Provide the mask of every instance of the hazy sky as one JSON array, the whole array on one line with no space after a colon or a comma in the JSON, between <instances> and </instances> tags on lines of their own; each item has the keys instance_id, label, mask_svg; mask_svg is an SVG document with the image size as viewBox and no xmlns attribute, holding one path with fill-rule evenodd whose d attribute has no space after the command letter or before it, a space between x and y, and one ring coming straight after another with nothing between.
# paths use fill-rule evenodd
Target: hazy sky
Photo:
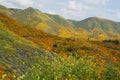
<instances>
[{"instance_id":1,"label":"hazy sky","mask_svg":"<svg viewBox=\"0 0 120 80\"><path fill-rule=\"evenodd\" d=\"M113 20L120 22L120 0L0 0L0 4L1 4L8 7L17 8L23 8L23 9L28 7L30 6L38 9L44 12L50 13L53 14L58 14L66 18L77 20L81 20L86 18L89 17L98 16L96 17L101 17Z\"/></svg>"}]
</instances>

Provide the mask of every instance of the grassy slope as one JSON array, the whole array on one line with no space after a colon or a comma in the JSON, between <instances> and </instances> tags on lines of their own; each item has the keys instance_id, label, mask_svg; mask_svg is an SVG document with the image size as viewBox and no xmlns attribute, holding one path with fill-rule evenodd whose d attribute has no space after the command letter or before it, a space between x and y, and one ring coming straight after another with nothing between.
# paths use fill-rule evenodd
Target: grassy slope
<instances>
[{"instance_id":1,"label":"grassy slope","mask_svg":"<svg viewBox=\"0 0 120 80\"><path fill-rule=\"evenodd\" d=\"M13 14L12 17L19 21L20 22L21 22L28 25L35 27L49 33L54 33L52 34L56 33L57 28L59 27L56 22L55 22L46 15L40 11L31 7L28 8L19 12ZM43 29L44 28L46 29Z\"/></svg>"},{"instance_id":2,"label":"grassy slope","mask_svg":"<svg viewBox=\"0 0 120 80\"><path fill-rule=\"evenodd\" d=\"M116 35L117 36L120 32L120 24L117 22L112 21L105 19L96 17L92 17L81 21L73 21L73 23L76 27L80 28L78 27L82 28L81 27L89 32L92 32L96 27L99 31L97 32L100 32L102 34L106 34L108 36L112 37Z\"/></svg>"},{"instance_id":3,"label":"grassy slope","mask_svg":"<svg viewBox=\"0 0 120 80\"><path fill-rule=\"evenodd\" d=\"M46 12L47 15L57 23L61 24L59 25L68 26L73 26L73 24L71 22L66 19L65 19L62 17L58 15L47 14Z\"/></svg>"},{"instance_id":4,"label":"grassy slope","mask_svg":"<svg viewBox=\"0 0 120 80\"><path fill-rule=\"evenodd\" d=\"M6 79L9 78L13 80L13 78L22 76L27 70L27 69L32 67L33 65L39 61L39 60L44 59L42 56L48 56L51 54L48 51L40 47L32 42L21 37L15 34L13 30L13 33L11 28L10 31L8 27L10 27L10 28L14 26L14 28L18 29L18 33L19 31L19 26L17 26L13 24L15 22L9 21L14 25L10 26L8 24L10 23L4 22L1 18L2 18L2 14L0 13L0 76L6 76L5 77ZM5 19L5 16L4 17ZM1 77L0 78L1 80Z\"/></svg>"},{"instance_id":5,"label":"grassy slope","mask_svg":"<svg viewBox=\"0 0 120 80\"><path fill-rule=\"evenodd\" d=\"M9 9L2 5L0 5L0 12L5 13L3 14L10 15L12 13Z\"/></svg>"},{"instance_id":6,"label":"grassy slope","mask_svg":"<svg viewBox=\"0 0 120 80\"><path fill-rule=\"evenodd\" d=\"M120 30L116 31L118 30L115 28L119 28L119 24L120 25L118 22L111 21L103 18L94 17L90 17L92 18L88 18L84 20L80 21L76 22L78 21L73 21L73 22L76 26L77 27L81 27L89 31L95 27L97 27L101 28L101 29L106 31L107 30L112 30L116 32L120 32L118 31Z\"/></svg>"},{"instance_id":7,"label":"grassy slope","mask_svg":"<svg viewBox=\"0 0 120 80\"><path fill-rule=\"evenodd\" d=\"M107 39L110 37L114 38L118 38L120 31L119 33L120 29L120 24L116 22L100 18L94 17L86 19L82 21L75 21L67 20L58 15L54 15L48 14L43 13L38 10L31 8L27 8L29 9L26 9L20 12L13 14L15 18L19 21L28 25L30 25L42 30L48 33L54 34L61 37L67 37L65 38L71 37L85 39L87 39L88 36L92 36L92 38L96 40L98 37L100 40ZM85 37L82 36L83 34ZM80 34L81 36L79 36ZM29 14L30 13L32 14Z\"/></svg>"},{"instance_id":8,"label":"grassy slope","mask_svg":"<svg viewBox=\"0 0 120 80\"><path fill-rule=\"evenodd\" d=\"M1 16L0 20L5 23L8 27L7 28L15 33L20 36L26 39L30 40L46 49L52 52L60 53L60 55L65 53L69 55L69 54L71 55L78 54L82 54L82 50L85 54L91 53L92 55L97 54L102 54L101 56L104 58L108 56L104 55L107 53L108 54L110 55L108 57L110 57L111 54L112 56L112 52L116 52L114 53L117 55L119 55L119 45L114 44L113 43L111 47L113 46L113 48L111 48L105 47L107 46L102 46L99 44L83 41L76 40L72 39L74 40L67 38L69 39L58 38L58 37L47 34L35 28L28 26L26 26L17 22L12 19L11 20L8 16L7 18L6 16L1 14ZM116 49L113 49L116 48L117 48L118 47L117 51ZM119 62L119 57L118 60ZM106 43L105 45L107 45ZM118 56L116 56L114 56L116 57Z\"/></svg>"},{"instance_id":9,"label":"grassy slope","mask_svg":"<svg viewBox=\"0 0 120 80\"><path fill-rule=\"evenodd\" d=\"M56 35L60 37L74 37L75 35L75 33L77 33L72 26L71 22L68 21L61 17L57 15L52 15L43 13L40 11L30 7L31 8L28 8L19 12L14 13L12 17L16 19L18 21L24 23L28 25L30 25L34 27L36 27L36 28L48 33Z\"/></svg>"},{"instance_id":10,"label":"grassy slope","mask_svg":"<svg viewBox=\"0 0 120 80\"><path fill-rule=\"evenodd\" d=\"M112 39L116 38L115 39L119 37L120 29L120 24L117 22L112 21L101 18L93 17L86 19L82 21L77 21L67 20L58 15L54 15L43 13L40 11L31 7L28 8L23 10L19 10L15 9L11 10L6 8L3 6L0 8L3 13L4 11L8 14L12 14L11 16L14 18L18 21L31 26L36 27L36 28L48 33L50 33L56 35L60 37L71 38L71 37L78 38L85 40L89 39L88 38L88 36L93 39L90 40L98 40L96 39L102 40L110 38Z\"/></svg>"},{"instance_id":11,"label":"grassy slope","mask_svg":"<svg viewBox=\"0 0 120 80\"><path fill-rule=\"evenodd\" d=\"M48 48L53 45L50 45L55 41L53 40L57 40L58 39L59 41L59 38L48 34L44 32L33 27L24 25L18 22L17 22L14 20L2 14L0 14L0 20L7 25L7 28L15 33L20 36L32 41L35 43L39 44L39 45L44 47L45 48L50 49Z\"/></svg>"}]
</instances>

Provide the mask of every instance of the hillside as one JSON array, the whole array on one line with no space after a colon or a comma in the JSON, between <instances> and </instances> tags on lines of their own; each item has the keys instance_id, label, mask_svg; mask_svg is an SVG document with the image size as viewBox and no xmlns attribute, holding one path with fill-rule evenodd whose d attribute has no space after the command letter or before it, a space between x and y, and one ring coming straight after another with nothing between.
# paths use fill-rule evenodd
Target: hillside
<instances>
[{"instance_id":1,"label":"hillside","mask_svg":"<svg viewBox=\"0 0 120 80\"><path fill-rule=\"evenodd\" d=\"M3 23L7 25L6 28L7 26L7 30L8 29L21 37L31 41L44 48L52 52L55 52L61 55L65 53L65 55L74 55L81 54L81 50L85 51L85 53L93 53L95 53L91 55L93 55L97 53L101 53L103 57L104 56L105 56L106 53L110 55L112 54L112 50L113 52L114 50L115 54L119 54L119 45L113 44L110 45L114 45L110 47L112 48L108 48L106 43L105 45L104 42L102 46L101 43L93 43L95 42L91 43L93 42L81 41L77 40L68 38L67 39L63 38L55 37L57 36L50 35L44 32L33 27L27 26L17 22L10 18L2 14L0 14L0 19ZM117 48L118 46L118 49L114 49L115 46ZM100 49L100 47L102 48L103 46L103 49ZM71 49L74 48L76 49ZM86 51L87 48L87 52ZM109 52L106 52L107 51Z\"/></svg>"},{"instance_id":2,"label":"hillside","mask_svg":"<svg viewBox=\"0 0 120 80\"><path fill-rule=\"evenodd\" d=\"M120 34L120 24L117 22L109 20L103 18L95 17L90 17L92 18L88 18L84 20L80 21L72 21L76 28L82 28L90 33L91 33L89 37L99 37L101 34L105 39L105 36L107 40L108 38L108 37L112 39L113 38L118 38Z\"/></svg>"},{"instance_id":3,"label":"hillside","mask_svg":"<svg viewBox=\"0 0 120 80\"><path fill-rule=\"evenodd\" d=\"M69 36L66 38L75 37L73 38L87 39L89 36L91 39L92 40L97 40L97 38L100 38L100 40L109 39L107 38L115 39L119 37L120 31L119 33L120 29L120 24L117 22L112 21L105 19L96 17L92 17L81 21L77 21L69 20L65 19L58 15L53 15L45 13L37 14L38 15L42 17L35 16L37 17L35 18L38 18L42 20L35 23L36 20L32 17L28 17L32 20L31 21L27 20L23 21L25 20L20 21L18 16L22 15L24 17L21 19L27 18L21 14L28 15L27 14L28 12L31 13L26 9L22 11L22 12L16 13L12 15L17 15L12 17L18 17L17 20L26 24L29 25L37 27L37 28L42 30L48 33L49 33L62 37L66 37L67 34ZM36 10L34 9L32 8L33 11L31 12L36 12ZM84 37L81 36L81 37L78 35L84 35ZM26 11L26 14L25 13L21 13L23 12L25 11ZM40 11L37 10L39 13ZM35 25L34 26L33 23L35 24ZM38 24L40 25L36 25L36 24ZM34 20L34 22L32 21ZM30 22L31 24L29 24Z\"/></svg>"},{"instance_id":4,"label":"hillside","mask_svg":"<svg viewBox=\"0 0 120 80\"><path fill-rule=\"evenodd\" d=\"M90 38L89 40L95 40L100 41L98 40L113 39L119 39L120 33L120 23L113 21L102 18L96 17L87 18L87 19L81 21L69 20L66 19L58 15L54 15L46 13L44 13L40 11L37 9L35 9L31 7L28 8L23 10L17 9L13 9L13 8L11 9L5 8L5 10L9 11L5 13L11 13L11 17L18 21L27 25L29 25L41 30L47 33L49 33L53 35L56 35L60 37L67 38L78 38L82 40L88 40L88 38ZM1 8L1 12L3 12L4 8Z\"/></svg>"},{"instance_id":5,"label":"hillside","mask_svg":"<svg viewBox=\"0 0 120 80\"><path fill-rule=\"evenodd\" d=\"M6 7L2 5L0 5L0 12L2 12L2 13L7 15L11 15L12 12Z\"/></svg>"},{"instance_id":6,"label":"hillside","mask_svg":"<svg viewBox=\"0 0 120 80\"><path fill-rule=\"evenodd\" d=\"M117 22L116 22L102 18L96 17L90 17L92 18L88 18L84 20L80 21L76 22L78 21L74 22L73 22L75 26L76 24L76 27L81 27L88 31L92 30L94 27L97 27L105 31L109 31L112 30L117 33L119 33L120 31L119 32L120 26L120 24Z\"/></svg>"},{"instance_id":7,"label":"hillside","mask_svg":"<svg viewBox=\"0 0 120 80\"><path fill-rule=\"evenodd\" d=\"M95 40L99 41L97 40L114 39L119 39L120 33L120 23L118 22L113 21L102 18L96 17L91 17L81 21L69 20L66 19L58 15L54 15L46 13L44 13L40 11L37 9L35 9L31 7L28 8L23 10L19 9L9 9L3 6L0 8L1 10L1 12L7 11L4 13L8 14L8 12L11 16L13 18L18 21L27 25L29 25L41 30L47 33L48 33L59 36L59 37L68 38L78 38L82 40L88 40L86 39L90 38L90 40Z\"/></svg>"},{"instance_id":8,"label":"hillside","mask_svg":"<svg viewBox=\"0 0 120 80\"><path fill-rule=\"evenodd\" d=\"M32 41L35 43L36 43L41 46L49 50L50 50L52 49L48 47L52 47L52 45L57 39L59 42L59 38L61 40L60 38L52 35L50 35L42 31L30 26L25 25L15 21L16 20L9 18L11 17L5 16L7 15L0 14L0 20L5 24L6 24L8 29L12 31L16 34L22 37Z\"/></svg>"},{"instance_id":9,"label":"hillside","mask_svg":"<svg viewBox=\"0 0 120 80\"><path fill-rule=\"evenodd\" d=\"M47 15L57 23L61 24L59 25L68 26L73 26L73 24L71 22L64 18L58 15L47 14L46 12L46 16Z\"/></svg>"},{"instance_id":10,"label":"hillside","mask_svg":"<svg viewBox=\"0 0 120 80\"><path fill-rule=\"evenodd\" d=\"M84 35L84 38L83 36L82 39L84 39L88 38L87 35L88 37L88 33L84 30L80 28L79 30L78 28L78 31L75 30L73 26L72 22L71 22L66 19L65 19L58 15L53 15L45 13L43 13L40 11L31 7L28 8L23 10L19 12L14 13L12 17L16 19L16 20L25 24L30 25L47 33L48 33L59 36L59 37L68 38L81 38L80 36L78 35ZM81 29L83 33L80 32Z\"/></svg>"},{"instance_id":11,"label":"hillside","mask_svg":"<svg viewBox=\"0 0 120 80\"><path fill-rule=\"evenodd\" d=\"M56 22L55 22L46 15L40 11L31 7L28 8L23 10L19 12L17 12L13 14L12 13L12 17L16 19L18 21L31 26L36 27L36 28L44 31L48 33L56 34L56 31L58 28L59 27Z\"/></svg>"},{"instance_id":12,"label":"hillside","mask_svg":"<svg viewBox=\"0 0 120 80\"><path fill-rule=\"evenodd\" d=\"M52 15L44 13L38 10L31 7L28 8L23 10L19 12L17 12L13 14L12 13L12 17L16 19L18 21L28 25L32 26L45 32L48 33L59 36L59 37L63 37L67 38L70 37L74 37L75 33L74 27L73 29L72 26L71 22L68 21L61 17L57 15ZM62 22L59 22L60 21ZM66 36L67 35L69 36Z\"/></svg>"},{"instance_id":13,"label":"hillside","mask_svg":"<svg viewBox=\"0 0 120 80\"><path fill-rule=\"evenodd\" d=\"M115 79L120 79L119 76L119 71L120 67L119 66L120 58L119 53L120 55L120 45L119 45L115 43L95 42L80 41L78 40L68 38L66 39L59 38L55 36L50 35L37 29L33 27L27 26L18 22L17 22L9 17L1 13L0 14L0 26L1 24L0 31L0 56L1 54L0 61L0 73L1 79L18 79L22 80L24 78L28 80L33 79L44 79L51 80L56 78L54 77L58 77L58 79L68 79L70 74L72 77L73 73L76 77L76 79L82 78L82 79L86 78L81 76L85 75L89 78L96 78L94 77L95 75L97 79L106 78L106 79L111 78L111 77L106 77L107 75L111 75L111 72L108 70L110 69L114 72L112 76L116 75ZM57 54L54 61L50 62L51 58L53 58L51 54L52 53ZM71 70L77 70L78 68L82 70L80 71L76 71L79 73L77 73ZM78 77L78 74L82 75ZM68 77L64 77L65 74ZM99 75L103 76L103 77L99 77ZM79 65L84 65L83 67ZM65 68L67 72L64 71ZM58 64L57 66L56 68L56 64ZM54 72L54 74L50 73ZM88 76L88 72L90 76ZM84 74L81 73L85 72L84 73ZM88 70L90 71L85 71Z\"/></svg>"},{"instance_id":14,"label":"hillside","mask_svg":"<svg viewBox=\"0 0 120 80\"><path fill-rule=\"evenodd\" d=\"M13 80L17 77L18 78L22 76L27 70L29 68L30 68L40 60L45 58L42 57L44 56L49 56L50 54L50 52L44 49L30 41L23 38L14 33L13 31L9 30L9 28L7 27L12 27L13 26L9 26L7 25L9 24L5 22L1 19L3 18L1 12L0 15L0 79L2 79L1 75L2 76L4 75L5 79L4 77L5 80L9 79ZM15 26L17 30L20 27ZM10 21L10 22L14 23L15 22ZM5 16L4 17L5 19ZM13 25L14 27L14 24Z\"/></svg>"},{"instance_id":15,"label":"hillside","mask_svg":"<svg viewBox=\"0 0 120 80\"><path fill-rule=\"evenodd\" d=\"M70 79L77 80L81 79L84 80L88 79L95 80L110 80L108 79L119 80L120 78L120 44L118 40L93 41L89 41L92 39L96 40L96 38L103 40L109 35L105 32L109 29L107 26L105 29L101 26L95 27L90 26L90 28L94 28L92 30L87 27L89 26L83 27L79 27L80 22L78 21L65 20L59 16L53 15L49 17L45 14L37 10L30 7L24 10L18 10L14 9L10 10L14 14L16 13L14 19L7 15L0 12L0 80L2 79L9 80L7 79L16 80L55 80L53 79L59 80L64 79L62 80ZM59 25L59 28L54 28L60 33L57 33L60 37L53 35L47 33L40 29L45 29L43 28L39 29L35 26L33 25L33 21L36 21L37 18L38 22L42 19L42 22L44 22L49 25L50 25L54 23L57 23L53 25ZM101 21L101 25L102 24L108 25L108 23L111 25L115 23L118 24L115 22L107 20L103 21L102 22L101 19L95 18L90 18L91 23L92 24L97 21L98 25L100 21ZM35 19L32 19L30 23L26 25L28 21L25 21L29 18L34 15L35 15ZM113 27L109 27L115 31L115 33L119 34L119 32ZM89 17L86 21L87 25L90 25L89 24ZM16 21L16 20L15 18L16 18L21 21ZM67 35L67 38L62 38L63 36L66 37ZM79 26L72 26L74 25L78 25ZM38 16L40 17L38 20ZM47 21L49 22L50 19L50 24ZM24 14L26 15L21 15ZM34 26L29 26L32 25ZM66 26L69 25L71 26Z\"/></svg>"}]
</instances>

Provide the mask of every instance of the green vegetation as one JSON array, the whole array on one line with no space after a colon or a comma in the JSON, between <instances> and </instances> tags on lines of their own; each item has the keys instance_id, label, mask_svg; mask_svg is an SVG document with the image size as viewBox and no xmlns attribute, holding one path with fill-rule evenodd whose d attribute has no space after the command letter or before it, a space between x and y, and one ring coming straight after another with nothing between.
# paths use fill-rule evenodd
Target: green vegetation
<instances>
[{"instance_id":1,"label":"green vegetation","mask_svg":"<svg viewBox=\"0 0 120 80\"><path fill-rule=\"evenodd\" d=\"M57 23L61 24L59 25L68 26L73 26L73 24L69 21L58 15L46 14L47 15Z\"/></svg>"},{"instance_id":2,"label":"green vegetation","mask_svg":"<svg viewBox=\"0 0 120 80\"><path fill-rule=\"evenodd\" d=\"M11 11L6 7L2 5L0 5L0 12L5 13L3 14L10 15L11 13Z\"/></svg>"},{"instance_id":3,"label":"green vegetation","mask_svg":"<svg viewBox=\"0 0 120 80\"><path fill-rule=\"evenodd\" d=\"M29 68L27 73L26 71L25 78L27 80L32 80L30 79L35 80L81 80L79 79L84 80L111 80L111 79L115 80L119 80L120 78L120 76L119 71L118 71L113 68L115 68L119 70L120 68L120 67L109 67L105 65L102 65L104 64L98 66L98 65L94 60L96 59L92 56L88 56L86 55L82 57L78 59L77 59L74 57L70 57L66 59L58 57L53 60L52 62L46 61L41 61L33 66L30 70Z\"/></svg>"},{"instance_id":4,"label":"green vegetation","mask_svg":"<svg viewBox=\"0 0 120 80\"><path fill-rule=\"evenodd\" d=\"M114 30L108 35L111 35L115 35L107 40L108 34L106 33L105 32L103 28L99 23L100 21L100 24L105 24L108 26L112 24L114 24L115 23L111 21L107 21L108 25L104 19L92 18L93 24L98 26L88 26L92 28L88 33L87 30L80 28L77 29L77 33L74 28L64 25L71 25L71 20L68 22L59 16L53 15L51 15L51 19L48 15L30 7L28 8L24 10L16 10L18 9L9 10L13 13L16 14L14 18L18 18L17 19L25 22L25 24L20 23L11 18L0 12L0 80L120 80L120 48L119 39L115 40L115 37L116 37L120 36L117 32L117 30L113 29L113 27L109 28ZM48 34L40 30L39 29L39 28L45 30L46 32L50 30L54 30L51 33L58 30L59 33L56 33L62 37L68 37L66 38L62 38ZM87 41L82 41L82 39L75 39L79 37L86 38ZM33 25L35 27L24 25L28 23ZM85 37L87 34L88 36L90 32L90 37ZM4 10L4 8L0 8L3 10L0 10L0 11ZM77 36L78 37L73 37L73 36ZM86 22L90 22L88 21L86 20ZM117 25L115 28L117 29ZM95 38L97 38L97 42L96 40ZM61 22L58 21L61 20ZM106 27L105 30L107 30ZM95 41L90 41L93 40Z\"/></svg>"},{"instance_id":5,"label":"green vegetation","mask_svg":"<svg viewBox=\"0 0 120 80\"><path fill-rule=\"evenodd\" d=\"M22 76L27 70L27 69L32 67L35 63L37 63L38 60L43 59L45 59L41 57L44 56L50 56L50 55L49 51L45 50L32 42L24 39L25 38L20 37L13 32L7 29L7 28L6 24L5 24L1 22L0 23L0 66L3 66L6 68L4 70L0 67L0 80L1 80L1 77L8 80L8 79L13 80L16 78L18 78ZM3 73L1 73L2 71L3 70Z\"/></svg>"},{"instance_id":6,"label":"green vegetation","mask_svg":"<svg viewBox=\"0 0 120 80\"><path fill-rule=\"evenodd\" d=\"M0 9L2 9L6 10L7 8L4 6L0 5Z\"/></svg>"},{"instance_id":7,"label":"green vegetation","mask_svg":"<svg viewBox=\"0 0 120 80\"><path fill-rule=\"evenodd\" d=\"M18 12L16 12L11 15L11 17L16 19L18 21L25 24L32 26L36 28L44 31L45 32L49 33L54 34L58 28L59 25L50 18L45 14L38 10L31 7L28 8L23 10L22 10Z\"/></svg>"},{"instance_id":8,"label":"green vegetation","mask_svg":"<svg viewBox=\"0 0 120 80\"><path fill-rule=\"evenodd\" d=\"M116 22L102 18L96 17L90 17L92 18L88 18L84 20L80 21L72 21L75 26L75 27L80 28L82 28L92 33L94 38L96 36L94 34L99 34L97 35L98 37L101 33L102 34L106 35L111 38L116 38L114 37L118 38L117 37L120 32L120 27L119 29L120 24L117 22ZM96 30L96 33L95 32Z\"/></svg>"},{"instance_id":9,"label":"green vegetation","mask_svg":"<svg viewBox=\"0 0 120 80\"><path fill-rule=\"evenodd\" d=\"M95 17L91 17L81 21L69 20L62 17L58 15L54 15L46 13L42 13L44 12L38 10L31 7L27 8L23 10L17 9L10 9L6 8L3 6L0 7L0 12L2 12L6 14L9 14L10 17L13 18L18 21L27 25L32 26L47 33L48 33L59 36L59 37L68 38L78 38L82 40L87 40L89 36L90 38L91 39L89 40L94 41L98 40L97 41L109 39L120 39L119 37L120 35L120 27L119 29L120 23L118 22L117 22L109 20L102 18Z\"/></svg>"},{"instance_id":10,"label":"green vegetation","mask_svg":"<svg viewBox=\"0 0 120 80\"><path fill-rule=\"evenodd\" d=\"M103 40L103 42L108 43L110 43L119 44L119 40Z\"/></svg>"}]
</instances>

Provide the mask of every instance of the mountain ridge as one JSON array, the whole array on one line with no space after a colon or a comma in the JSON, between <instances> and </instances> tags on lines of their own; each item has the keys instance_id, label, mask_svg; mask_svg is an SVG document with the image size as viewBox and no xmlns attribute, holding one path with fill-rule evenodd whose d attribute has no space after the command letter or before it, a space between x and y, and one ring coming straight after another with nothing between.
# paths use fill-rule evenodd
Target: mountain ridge
<instances>
[{"instance_id":1,"label":"mountain ridge","mask_svg":"<svg viewBox=\"0 0 120 80\"><path fill-rule=\"evenodd\" d=\"M44 13L41 11L37 9L30 7L29 7L23 10L17 11L18 10L13 10L14 13L11 13L11 17L22 23L24 23L24 24L32 26L45 32L50 34L60 36L58 37L71 38L77 38L87 40L88 37L91 37L91 40L95 39L96 40L99 36L104 35L104 37L107 37L101 40L108 39L117 39L120 34L120 22L118 22L110 20L104 18L96 17L90 17L80 21L73 20L67 19L64 18L59 15L50 14L46 13ZM84 35L84 38L81 36ZM97 32L98 31L100 32ZM96 34L98 35L95 35Z\"/></svg>"},{"instance_id":2,"label":"mountain ridge","mask_svg":"<svg viewBox=\"0 0 120 80\"><path fill-rule=\"evenodd\" d=\"M69 19L63 18L67 20L80 21L91 18L101 19L108 20L114 22L118 22L116 21L105 18L96 16L91 16L93 17L90 17L80 20ZM29 9L38 10L41 11L38 9L34 8L30 6L24 9L11 8L8 8L2 5L0 5L0 6L5 8L6 9L13 9L22 10ZM63 17L57 14L51 14L43 12L43 13L56 16L60 16L62 19ZM120 23L119 21L118 23Z\"/></svg>"}]
</instances>

